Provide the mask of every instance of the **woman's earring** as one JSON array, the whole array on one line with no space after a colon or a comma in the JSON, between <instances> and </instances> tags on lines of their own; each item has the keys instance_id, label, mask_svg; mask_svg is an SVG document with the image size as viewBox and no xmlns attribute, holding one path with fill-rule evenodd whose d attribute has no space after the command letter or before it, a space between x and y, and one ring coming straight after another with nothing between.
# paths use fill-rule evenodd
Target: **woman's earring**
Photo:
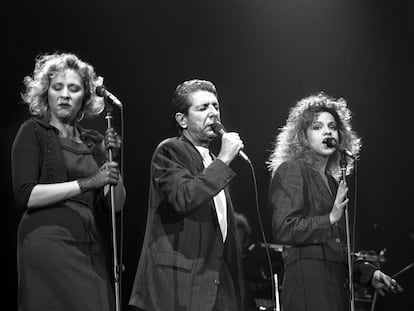
<instances>
[{"instance_id":1,"label":"woman's earring","mask_svg":"<svg viewBox=\"0 0 414 311\"><path fill-rule=\"evenodd\" d=\"M83 110L77 120L79 122L84 119L85 115L84 111Z\"/></svg>"}]
</instances>

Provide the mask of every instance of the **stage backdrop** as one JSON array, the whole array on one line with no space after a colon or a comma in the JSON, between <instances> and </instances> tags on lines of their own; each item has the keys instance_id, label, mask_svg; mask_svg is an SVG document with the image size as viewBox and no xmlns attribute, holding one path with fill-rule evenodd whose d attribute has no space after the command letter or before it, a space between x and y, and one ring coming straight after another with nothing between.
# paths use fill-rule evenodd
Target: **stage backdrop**
<instances>
[{"instance_id":1,"label":"stage backdrop","mask_svg":"<svg viewBox=\"0 0 414 311\"><path fill-rule=\"evenodd\" d=\"M123 164L127 198L122 226L123 232L123 262L126 267L122 280L123 305L125 310L131 289L145 228L150 161L153 150L161 140L176 133L171 119L170 98L177 84L187 79L198 78L212 80L218 88L223 122L228 129L240 132L246 151L253 163L259 197L259 208L268 242L272 242L268 201L269 174L265 164L279 128L284 125L290 107L298 100L312 93L323 91L332 96L345 98L354 114L353 123L356 131L362 138L363 149L357 172L349 181L353 186L357 177L355 250L386 250L384 271L392 275L414 261L414 210L412 190L413 97L413 51L414 20L412 0L374 0L281 0L139 1L135 0L103 1L94 0L30 1L14 2L15 7L6 11L7 56L4 60L7 70L4 75L3 119L1 123L3 146L1 154L4 221L6 244L7 296L11 305L16 303L16 227L21 214L13 204L10 174L10 148L18 127L28 116L27 107L20 103L23 77L32 72L35 56L45 52L72 52L94 65L98 73L105 78L105 86L124 103L124 151ZM235 207L248 218L253 229L252 241L262 241L255 202L252 172L246 163L238 159L231 164L238 176L231 188ZM397 278L405 288L404 294L379 298L376 310L413 310L413 271L409 270ZM82 124L105 130L106 122L103 115ZM119 111L115 111L114 127L121 130Z\"/></svg>"}]
</instances>

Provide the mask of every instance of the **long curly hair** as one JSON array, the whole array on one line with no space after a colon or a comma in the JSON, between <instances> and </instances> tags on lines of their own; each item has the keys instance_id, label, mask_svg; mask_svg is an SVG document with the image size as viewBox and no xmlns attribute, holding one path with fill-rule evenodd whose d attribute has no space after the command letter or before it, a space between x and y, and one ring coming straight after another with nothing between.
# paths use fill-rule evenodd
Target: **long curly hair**
<instances>
[{"instance_id":1,"label":"long curly hair","mask_svg":"<svg viewBox=\"0 0 414 311\"><path fill-rule=\"evenodd\" d=\"M320 93L311 95L300 100L291 109L285 126L280 129L275 141L273 149L267 163L268 168L273 177L276 170L281 163L294 159L301 159L311 164L316 158L316 153L310 148L306 142L306 131L320 112L329 112L335 119L339 136L339 146L347 149L357 156L359 154L361 146L361 140L353 130L351 126L351 112L347 106L345 99L341 98L336 99L321 92ZM340 154L337 150L329 158L326 169L331 175L338 179L341 175L340 166ZM349 158L347 168L347 176L351 173L354 166L354 160Z\"/></svg>"},{"instance_id":2,"label":"long curly hair","mask_svg":"<svg viewBox=\"0 0 414 311\"><path fill-rule=\"evenodd\" d=\"M37 56L34 70L32 76L26 76L23 81L25 88L21 95L23 100L29 107L30 115L38 117L49 121L48 91L51 79L58 74L68 69L71 69L77 72L81 78L85 90L85 94L83 99L82 106L79 112L80 115L84 114L87 117L92 117L101 113L105 107L104 100L96 96L95 90L97 86L102 85L104 79L96 75L94 68L89 64L81 60L75 55L71 53L48 53Z\"/></svg>"}]
</instances>

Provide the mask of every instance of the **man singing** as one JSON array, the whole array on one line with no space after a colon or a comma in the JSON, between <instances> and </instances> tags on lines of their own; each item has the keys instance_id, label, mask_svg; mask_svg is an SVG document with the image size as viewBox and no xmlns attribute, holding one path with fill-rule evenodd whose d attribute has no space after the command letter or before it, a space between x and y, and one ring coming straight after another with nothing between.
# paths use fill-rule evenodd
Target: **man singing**
<instances>
[{"instance_id":1,"label":"man singing","mask_svg":"<svg viewBox=\"0 0 414 311\"><path fill-rule=\"evenodd\" d=\"M216 158L209 150L210 142L217 137L212 125L220 120L220 114L217 90L211 82L203 80L191 80L178 85L173 95L174 116L180 132L180 136L163 140L156 149L152 157L148 212L145 237L129 304L141 309L155 311L185 310L204 311L218 310L235 311L242 311L243 291L242 269L240 257L241 249L234 216L234 212L227 186L236 175L229 165L243 147L243 143L238 134L233 132L221 134L221 148Z\"/></svg>"}]
</instances>

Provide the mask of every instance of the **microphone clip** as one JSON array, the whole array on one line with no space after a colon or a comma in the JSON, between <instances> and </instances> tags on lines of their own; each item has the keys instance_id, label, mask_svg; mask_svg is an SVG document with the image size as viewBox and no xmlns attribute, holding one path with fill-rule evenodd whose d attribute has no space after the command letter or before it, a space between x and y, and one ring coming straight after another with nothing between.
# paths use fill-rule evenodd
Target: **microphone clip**
<instances>
[{"instance_id":1,"label":"microphone clip","mask_svg":"<svg viewBox=\"0 0 414 311\"><path fill-rule=\"evenodd\" d=\"M115 105L121 108L122 108L122 104L118 98L106 89L104 85L101 85L96 88L96 95L102 97L106 100Z\"/></svg>"}]
</instances>

